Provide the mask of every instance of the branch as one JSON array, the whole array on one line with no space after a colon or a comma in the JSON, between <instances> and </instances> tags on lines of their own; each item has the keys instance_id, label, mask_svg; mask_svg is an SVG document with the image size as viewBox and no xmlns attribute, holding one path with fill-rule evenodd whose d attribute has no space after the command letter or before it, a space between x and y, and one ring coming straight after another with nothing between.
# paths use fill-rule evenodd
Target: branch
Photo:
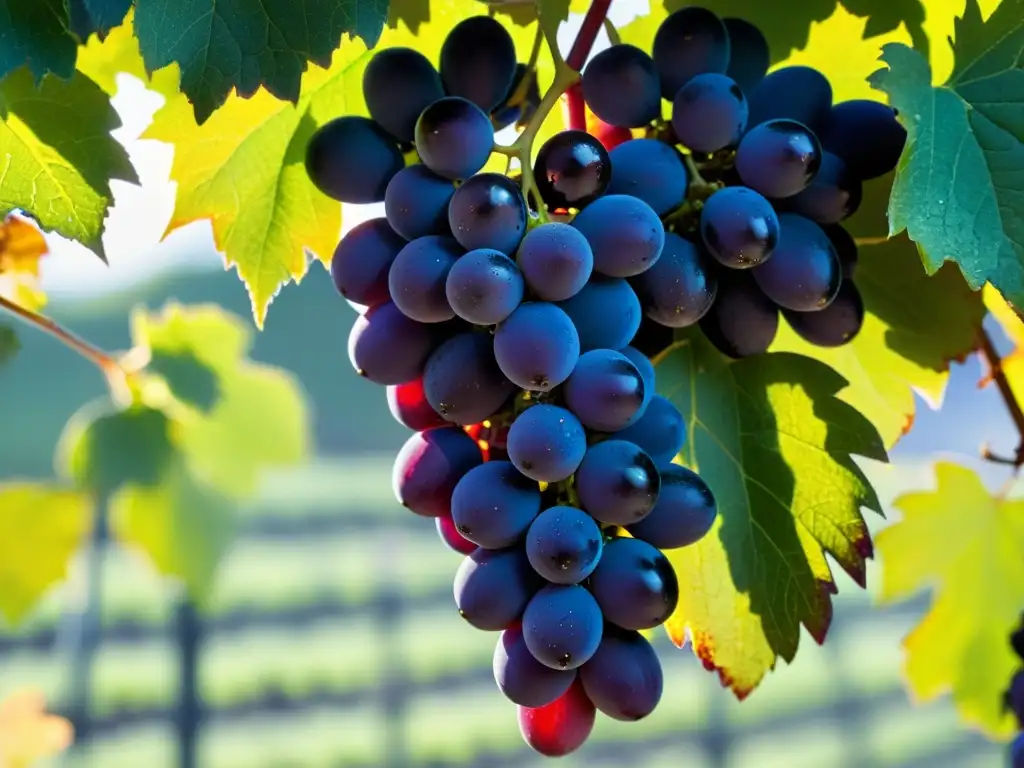
<instances>
[{"instance_id":1,"label":"branch","mask_svg":"<svg viewBox=\"0 0 1024 768\"><path fill-rule=\"evenodd\" d=\"M566 61L568 66L578 72L583 68L599 32L605 23L611 0L593 0L586 14ZM567 127L571 130L586 130L586 118L585 105L580 85L576 83L565 92L564 110Z\"/></svg>"},{"instance_id":2,"label":"branch","mask_svg":"<svg viewBox=\"0 0 1024 768\"><path fill-rule=\"evenodd\" d=\"M25 308L0 295L0 307L24 322L52 336L69 348L96 366L104 375L113 392L120 393L128 391L128 373L114 357L65 329L54 320Z\"/></svg>"},{"instance_id":3,"label":"branch","mask_svg":"<svg viewBox=\"0 0 1024 768\"><path fill-rule=\"evenodd\" d=\"M978 332L979 349L989 369L989 377L995 384L1009 412L1011 418L1018 431L1019 441L1016 449L1014 459L993 454L986 446L982 451L982 458L997 463L1013 466L1015 470L1019 470L1024 464L1024 411L1015 396L1012 387L1007 379L1002 365L1002 361L989 334L982 327Z\"/></svg>"}]
</instances>

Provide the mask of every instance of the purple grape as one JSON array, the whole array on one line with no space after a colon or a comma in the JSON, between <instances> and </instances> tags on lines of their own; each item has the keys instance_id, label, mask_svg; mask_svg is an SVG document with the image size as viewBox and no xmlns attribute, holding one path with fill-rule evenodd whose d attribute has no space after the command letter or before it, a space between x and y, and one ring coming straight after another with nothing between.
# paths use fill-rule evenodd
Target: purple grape
<instances>
[{"instance_id":1,"label":"purple grape","mask_svg":"<svg viewBox=\"0 0 1024 768\"><path fill-rule=\"evenodd\" d=\"M468 322L478 325L494 325L506 319L521 303L525 289L523 276L513 260L498 250L482 248L467 253L458 259L449 272L446 283L446 293L449 304L457 315Z\"/></svg>"},{"instance_id":2,"label":"purple grape","mask_svg":"<svg viewBox=\"0 0 1024 768\"><path fill-rule=\"evenodd\" d=\"M462 425L477 424L498 412L515 390L515 386L505 378L495 361L490 337L486 334L469 332L455 335L440 345L427 360L423 377L425 397L432 407L449 422Z\"/></svg>"},{"instance_id":3,"label":"purple grape","mask_svg":"<svg viewBox=\"0 0 1024 768\"><path fill-rule=\"evenodd\" d=\"M563 395L566 405L578 418L585 427L596 431L612 432L622 429L634 422L642 415L642 408L648 400L645 393L645 382L638 368L621 353L607 349L598 349L584 353L579 359L573 372L564 384Z\"/></svg>"},{"instance_id":4,"label":"purple grape","mask_svg":"<svg viewBox=\"0 0 1024 768\"><path fill-rule=\"evenodd\" d=\"M674 464L660 467L661 487L658 500L650 514L642 520L626 528L631 535L663 550L688 546L698 541L706 535L713 525L717 515L716 499L707 485L693 470Z\"/></svg>"},{"instance_id":5,"label":"purple grape","mask_svg":"<svg viewBox=\"0 0 1024 768\"><path fill-rule=\"evenodd\" d=\"M388 275L392 262L406 244L405 240L390 227L385 218L374 218L360 223L343 237L334 251L330 268L332 279L339 294L349 300L368 307L372 307L389 300Z\"/></svg>"},{"instance_id":6,"label":"purple grape","mask_svg":"<svg viewBox=\"0 0 1024 768\"><path fill-rule=\"evenodd\" d=\"M393 490L399 503L419 515L436 517L449 514L452 494L457 483L471 469L483 463L483 457L478 445L464 430L454 427L441 427L414 434L405 443L395 459L392 477Z\"/></svg>"},{"instance_id":7,"label":"purple grape","mask_svg":"<svg viewBox=\"0 0 1024 768\"><path fill-rule=\"evenodd\" d=\"M547 509L534 519L526 535L526 553L531 564L540 576L549 582L557 584L576 584L589 576L596 567L600 557L603 543L601 530L592 517L576 507L557 506Z\"/></svg>"},{"instance_id":8,"label":"purple grape","mask_svg":"<svg viewBox=\"0 0 1024 768\"><path fill-rule=\"evenodd\" d=\"M522 624L524 640L532 655L542 664L556 670L566 670L578 668L592 657L600 644L603 628L603 620L601 611L593 596L580 585L551 585L544 587L534 595L527 605L523 614Z\"/></svg>"},{"instance_id":9,"label":"purple grape","mask_svg":"<svg viewBox=\"0 0 1024 768\"><path fill-rule=\"evenodd\" d=\"M538 484L521 475L509 461L489 461L472 469L463 476L455 487L451 503L451 514L460 534L480 547L494 549L508 547L520 540L541 511L541 496Z\"/></svg>"},{"instance_id":10,"label":"purple grape","mask_svg":"<svg viewBox=\"0 0 1024 768\"><path fill-rule=\"evenodd\" d=\"M585 237L575 227L559 222L548 222L533 229L523 238L517 253L517 261L528 285L537 297L546 301L561 301L571 298L582 290L591 276L593 268L593 252Z\"/></svg>"},{"instance_id":11,"label":"purple grape","mask_svg":"<svg viewBox=\"0 0 1024 768\"><path fill-rule=\"evenodd\" d=\"M629 442L636 445L649 455L657 467L671 463L681 449L685 441L686 431L683 416L671 401L661 395L654 395L641 416L634 424L614 434L615 439Z\"/></svg>"},{"instance_id":12,"label":"purple grape","mask_svg":"<svg viewBox=\"0 0 1024 768\"><path fill-rule=\"evenodd\" d=\"M530 565L522 548L518 546L499 550L478 549L464 559L455 576L454 583L454 596L460 615L475 628L490 631L504 630L520 619L527 605L540 587L542 582Z\"/></svg>"},{"instance_id":13,"label":"purple grape","mask_svg":"<svg viewBox=\"0 0 1024 768\"><path fill-rule=\"evenodd\" d=\"M357 318L351 329L348 341L348 352L351 363L358 374L376 383L386 385L404 383L420 377L427 359L434 348L436 337L432 327L412 320L403 314L393 302L387 301L371 308Z\"/></svg>"},{"instance_id":14,"label":"purple grape","mask_svg":"<svg viewBox=\"0 0 1024 768\"><path fill-rule=\"evenodd\" d=\"M495 680L500 690L510 701L521 706L534 708L543 706L556 700L566 692L578 676L576 670L555 670L537 661L526 646L521 627L515 626L504 630L499 637L495 649L492 666Z\"/></svg>"},{"instance_id":15,"label":"purple grape","mask_svg":"<svg viewBox=\"0 0 1024 768\"><path fill-rule=\"evenodd\" d=\"M606 619L621 628L635 630L651 629L664 623L674 611L678 602L679 592L677 577L668 560L658 549L643 541L631 538L614 538L605 545L601 559L590 580L590 589Z\"/></svg>"},{"instance_id":16,"label":"purple grape","mask_svg":"<svg viewBox=\"0 0 1024 768\"><path fill-rule=\"evenodd\" d=\"M579 671L579 678L589 698L599 710L611 718L622 721L635 721L645 718L653 712L661 698L663 690L663 672L657 655L652 645L638 632L612 631L606 630L596 653Z\"/></svg>"},{"instance_id":17,"label":"purple grape","mask_svg":"<svg viewBox=\"0 0 1024 768\"><path fill-rule=\"evenodd\" d=\"M586 452L586 436L583 426L573 414L564 408L547 404L538 404L526 409L515 420L509 430L506 448L511 461L519 471L535 481L551 483L565 480L577 470Z\"/></svg>"}]
</instances>

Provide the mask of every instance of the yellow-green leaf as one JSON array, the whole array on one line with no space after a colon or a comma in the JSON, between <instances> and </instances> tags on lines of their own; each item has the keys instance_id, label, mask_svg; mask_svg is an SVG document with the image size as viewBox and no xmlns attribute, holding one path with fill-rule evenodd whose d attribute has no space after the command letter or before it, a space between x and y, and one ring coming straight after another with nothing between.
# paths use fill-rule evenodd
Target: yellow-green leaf
<instances>
[{"instance_id":1,"label":"yellow-green leaf","mask_svg":"<svg viewBox=\"0 0 1024 768\"><path fill-rule=\"evenodd\" d=\"M933 599L928 613L904 640L906 680L915 697L927 701L949 691L964 719L995 737L1008 737L1016 728L1011 717L1002 711L1001 697L1019 663L1011 649L1008 637L1018 622L1024 596L1024 500L1007 500L991 495L974 472L944 461L936 465L936 490L906 494L894 501L904 519L879 533L875 540L883 561L881 600L888 602L905 599L922 590L932 589Z\"/></svg>"},{"instance_id":2,"label":"yellow-green leaf","mask_svg":"<svg viewBox=\"0 0 1024 768\"><path fill-rule=\"evenodd\" d=\"M133 11L129 10L128 15L122 23L110 31L102 40L97 36L93 36L78 50L77 69L93 80L110 96L117 92L116 75L123 73L136 77L150 89L168 98L177 93L179 80L179 69L177 64L171 64L150 74L146 69L140 53L138 41L134 34Z\"/></svg>"},{"instance_id":3,"label":"yellow-green leaf","mask_svg":"<svg viewBox=\"0 0 1024 768\"><path fill-rule=\"evenodd\" d=\"M38 220L42 227L83 243L103 257L101 237L111 200L110 179L138 182L126 151L109 133L121 124L104 91L83 74L76 72L67 82L52 76L45 77L38 90L28 70L18 70L0 83L0 218L19 208Z\"/></svg>"},{"instance_id":4,"label":"yellow-green leaf","mask_svg":"<svg viewBox=\"0 0 1024 768\"><path fill-rule=\"evenodd\" d=\"M866 558L871 556L871 541L860 508L880 509L878 499L852 457L858 455L885 461L886 455L877 431L862 415L836 397L846 382L825 364L811 358L778 352L728 363L698 333L690 333L657 361L658 388L684 415L689 436L679 459L702 475L715 495L720 515L710 533L695 545L667 552L681 583L678 608L665 626L678 646L690 635L695 653L742 699L751 692L780 657L791 662L797 651L802 625L819 642L823 642L832 617L831 595L837 591L826 553L863 586Z\"/></svg>"},{"instance_id":5,"label":"yellow-green leaf","mask_svg":"<svg viewBox=\"0 0 1024 768\"><path fill-rule=\"evenodd\" d=\"M12 623L25 616L48 588L65 578L69 561L90 529L91 501L87 495L69 490L38 483L22 482L0 483L0 612Z\"/></svg>"},{"instance_id":6,"label":"yellow-green leaf","mask_svg":"<svg viewBox=\"0 0 1024 768\"><path fill-rule=\"evenodd\" d=\"M235 533L235 511L231 502L219 494L197 482L194 476L179 462L168 467L159 484L150 487L124 486L111 498L109 508L113 530L122 541L142 549L160 572L182 580L193 597L201 601L208 596L220 559L229 546Z\"/></svg>"}]
</instances>

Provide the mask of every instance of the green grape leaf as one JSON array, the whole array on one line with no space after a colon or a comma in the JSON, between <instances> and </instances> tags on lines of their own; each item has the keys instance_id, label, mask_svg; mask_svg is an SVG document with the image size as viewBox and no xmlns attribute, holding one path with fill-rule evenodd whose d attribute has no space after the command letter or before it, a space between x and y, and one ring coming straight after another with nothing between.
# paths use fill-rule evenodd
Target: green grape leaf
<instances>
[{"instance_id":1,"label":"green grape leaf","mask_svg":"<svg viewBox=\"0 0 1024 768\"><path fill-rule=\"evenodd\" d=\"M130 9L122 24L113 28L101 40L98 35L89 38L79 49L77 69L95 82L110 96L115 95L118 89L116 78L121 73L129 74L140 80L150 89L169 99L178 95L179 69L176 63L151 73L147 72L133 28L134 12Z\"/></svg>"},{"instance_id":2,"label":"green grape leaf","mask_svg":"<svg viewBox=\"0 0 1024 768\"><path fill-rule=\"evenodd\" d=\"M10 362L20 349L20 343L15 329L10 325L6 323L0 323L0 368Z\"/></svg>"},{"instance_id":3,"label":"green grape leaf","mask_svg":"<svg viewBox=\"0 0 1024 768\"><path fill-rule=\"evenodd\" d=\"M21 620L51 586L65 578L69 562L90 528L92 505L89 495L38 483L11 481L0 483L0 612L11 622Z\"/></svg>"},{"instance_id":4,"label":"green grape leaf","mask_svg":"<svg viewBox=\"0 0 1024 768\"><path fill-rule=\"evenodd\" d=\"M569 17L571 0L480 0L493 12L505 16L514 23L520 25L529 25L540 19L548 29L557 30L558 25Z\"/></svg>"},{"instance_id":5,"label":"green grape leaf","mask_svg":"<svg viewBox=\"0 0 1024 768\"><path fill-rule=\"evenodd\" d=\"M64 0L0 0L0 67L0 80L24 65L38 83L48 72L66 80L71 77L75 67L77 43L68 31L68 11Z\"/></svg>"},{"instance_id":6,"label":"green grape leaf","mask_svg":"<svg viewBox=\"0 0 1024 768\"><path fill-rule=\"evenodd\" d=\"M182 580L192 597L201 602L209 595L218 564L230 545L236 532L235 507L228 499L198 482L181 462L173 462L167 469L159 484L148 487L132 485L123 486L110 500L109 510L113 530L120 540L142 549L161 573Z\"/></svg>"},{"instance_id":7,"label":"green grape leaf","mask_svg":"<svg viewBox=\"0 0 1024 768\"><path fill-rule=\"evenodd\" d=\"M421 25L429 21L431 16L431 5L430 0L390 0L387 26L392 29L397 29L401 22L413 34L418 34Z\"/></svg>"},{"instance_id":8,"label":"green grape leaf","mask_svg":"<svg viewBox=\"0 0 1024 768\"><path fill-rule=\"evenodd\" d=\"M963 17L956 23L954 71L946 85L933 88L931 67L919 54L901 45L885 46L882 58L887 66L872 76L870 83L886 93L908 130L908 142L900 162L889 207L890 231L894 234L905 231L919 245L926 268L933 273L947 260L956 261L970 286L976 291L988 280L1017 308L1024 306L1024 197L1020 192L1020 179L1024 171L1024 112L1019 107L1024 100L1024 0L1004 0L985 22L976 0L968 0Z\"/></svg>"},{"instance_id":9,"label":"green grape leaf","mask_svg":"<svg viewBox=\"0 0 1024 768\"><path fill-rule=\"evenodd\" d=\"M327 67L344 33L361 38L370 48L377 43L387 16L387 0L309 0L298 8L289 0L237 0L230 4L209 0L138 0L135 15L135 28L143 57L150 72L177 61L181 68L181 88L194 107L195 121L202 125L225 101L233 88L243 97L253 96L261 86L280 99L298 103L302 78L310 61Z\"/></svg>"},{"instance_id":10,"label":"green grape leaf","mask_svg":"<svg viewBox=\"0 0 1024 768\"><path fill-rule=\"evenodd\" d=\"M213 305L186 307L171 303L158 313L150 314L140 310L133 313L131 322L134 342L165 358L173 356L191 361L187 376L179 371L166 381L176 398L186 407L175 412L175 446L186 459L190 473L212 490L231 498L246 498L255 491L264 468L297 464L310 454L310 416L301 385L293 376L278 368L253 362L246 357L252 342L251 333L242 320Z\"/></svg>"},{"instance_id":11,"label":"green grape leaf","mask_svg":"<svg viewBox=\"0 0 1024 768\"><path fill-rule=\"evenodd\" d=\"M969 289L956 267L950 264L928 277L915 246L905 235L886 240L887 227L886 210L892 175L865 183L863 202L856 215L842 225L861 242L855 284L864 301L866 316L863 328L851 343L835 349L817 348L800 339L783 320L772 351L789 351L813 357L827 363L850 383L839 395L870 420L880 432L886 445L891 446L912 426L915 409L915 389L934 403L941 402L948 376L949 361L961 358L972 351L986 310L980 294Z\"/></svg>"},{"instance_id":12,"label":"green grape leaf","mask_svg":"<svg viewBox=\"0 0 1024 768\"><path fill-rule=\"evenodd\" d=\"M91 80L77 71L67 82L48 75L37 89L28 70L19 70L0 82L0 103L4 104L6 112L0 125L0 171L0 220L13 210L21 210L35 218L42 228L81 242L103 258L102 236L105 218L112 201L110 179L115 178L134 183L138 180L125 148L109 133L121 124L106 94Z\"/></svg>"},{"instance_id":13,"label":"green grape leaf","mask_svg":"<svg viewBox=\"0 0 1024 768\"><path fill-rule=\"evenodd\" d=\"M133 0L69 0L70 28L83 42L95 33L104 38L109 31L123 23L131 7Z\"/></svg>"},{"instance_id":14,"label":"green grape leaf","mask_svg":"<svg viewBox=\"0 0 1024 768\"><path fill-rule=\"evenodd\" d=\"M940 462L935 467L937 487L933 490L904 494L894 502L903 519L880 532L875 539L882 562L881 601L888 602L903 600L923 590L931 590L932 602L928 612L905 639L905 678L916 699L929 700L949 692L964 719L995 737L1007 737L1017 729L1012 716L1002 710L1001 697L1019 663L1010 646L1008 637L1019 621L1024 595L1024 500L993 497L973 471L955 464Z\"/></svg>"},{"instance_id":15,"label":"green grape leaf","mask_svg":"<svg viewBox=\"0 0 1024 768\"><path fill-rule=\"evenodd\" d=\"M151 486L158 484L176 453L172 439L172 420L163 410L142 405L119 409L102 400L90 404L79 410L68 423L57 449L57 465L60 472L74 481L80 487L90 489L99 496L107 496L124 484Z\"/></svg>"},{"instance_id":16,"label":"green grape leaf","mask_svg":"<svg viewBox=\"0 0 1024 768\"><path fill-rule=\"evenodd\" d=\"M854 454L884 461L887 455L878 432L865 418L836 395L847 383L824 363L790 353L771 353L730 364L694 331L657 359L657 388L682 411L689 435L679 459L699 473L715 494L720 515L710 533L696 545L666 552L678 575L680 590L679 606L666 625L670 637L681 647L689 633L695 652L741 700L751 692L780 657L791 662L797 651L802 624L820 644L829 629L836 586L825 554L829 554L858 584L865 584L865 559L871 556L872 544L860 507L881 511L876 494L853 460Z\"/></svg>"}]
</instances>

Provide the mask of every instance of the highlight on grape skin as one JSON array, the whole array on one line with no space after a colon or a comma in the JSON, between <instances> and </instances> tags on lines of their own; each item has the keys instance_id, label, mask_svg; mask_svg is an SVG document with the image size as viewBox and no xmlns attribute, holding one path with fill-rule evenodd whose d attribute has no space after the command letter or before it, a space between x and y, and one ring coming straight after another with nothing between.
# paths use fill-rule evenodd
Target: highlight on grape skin
<instances>
[{"instance_id":1,"label":"highlight on grape skin","mask_svg":"<svg viewBox=\"0 0 1024 768\"><path fill-rule=\"evenodd\" d=\"M598 715L625 721L644 719L658 706L665 683L656 647L639 633L660 626L676 612L682 587L671 554L712 537L720 518L714 490L684 461L694 419L684 398L661 387L660 354L680 339L731 360L767 353L783 318L807 344L830 348L854 340L865 318L864 300L854 283L858 245L844 223L859 207L863 181L893 170L907 135L889 106L863 101L836 102L826 77L805 65L768 69L771 58L763 31L742 18L720 18L711 10L689 5L665 18L649 51L620 42L594 54L582 68L580 91L589 111L586 129L541 132L547 103L530 59L496 18L480 15L450 29L437 62L407 48L373 52L363 83L370 117L341 116L316 130L305 163L316 186L344 203L384 202L384 215L354 227L340 242L330 266L336 289L359 313L349 338L349 356L359 375L384 386L393 417L413 433L394 461L393 486L397 500L435 526L442 545L464 557L453 578L453 610L475 628L497 633L492 667L497 688L516 706L522 738L539 754L560 757L581 748ZM495 148L495 130L516 130L527 142ZM495 172L500 155L511 157L510 172Z\"/></svg>"}]
</instances>

